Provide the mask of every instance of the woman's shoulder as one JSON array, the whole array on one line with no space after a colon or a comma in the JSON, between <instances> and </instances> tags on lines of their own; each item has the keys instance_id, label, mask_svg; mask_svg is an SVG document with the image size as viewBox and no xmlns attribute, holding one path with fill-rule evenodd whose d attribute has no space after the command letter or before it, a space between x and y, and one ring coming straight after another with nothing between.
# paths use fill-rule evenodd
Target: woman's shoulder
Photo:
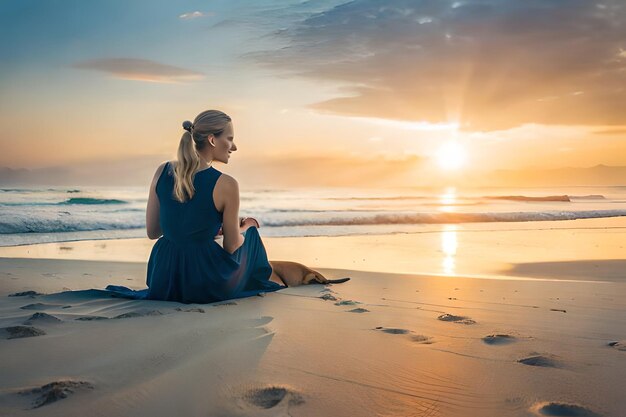
<instances>
[{"instance_id":1,"label":"woman's shoulder","mask_svg":"<svg viewBox=\"0 0 626 417\"><path fill-rule=\"evenodd\" d=\"M173 168L176 161L171 161L167 160L160 163L157 168L157 172L161 173L166 166Z\"/></svg>"},{"instance_id":2,"label":"woman's shoulder","mask_svg":"<svg viewBox=\"0 0 626 417\"><path fill-rule=\"evenodd\" d=\"M161 176L166 166L172 162L170 161L164 161L158 166L156 170L153 178L153 182L157 183L156 182Z\"/></svg>"},{"instance_id":3,"label":"woman's shoulder","mask_svg":"<svg viewBox=\"0 0 626 417\"><path fill-rule=\"evenodd\" d=\"M164 169L167 169L168 173L172 176L175 171L175 169L179 161L175 160L167 160L163 162L158 166L157 171L159 173L163 172Z\"/></svg>"},{"instance_id":4,"label":"woman's shoulder","mask_svg":"<svg viewBox=\"0 0 626 417\"><path fill-rule=\"evenodd\" d=\"M216 171L220 173L216 186L224 190L238 190L238 183L236 179L230 175L219 171Z\"/></svg>"},{"instance_id":5,"label":"woman's shoulder","mask_svg":"<svg viewBox=\"0 0 626 417\"><path fill-rule=\"evenodd\" d=\"M215 184L214 191L214 198L215 206L219 212L223 212L225 206L237 203L239 200L239 186L237 181L233 176L221 172Z\"/></svg>"}]
</instances>

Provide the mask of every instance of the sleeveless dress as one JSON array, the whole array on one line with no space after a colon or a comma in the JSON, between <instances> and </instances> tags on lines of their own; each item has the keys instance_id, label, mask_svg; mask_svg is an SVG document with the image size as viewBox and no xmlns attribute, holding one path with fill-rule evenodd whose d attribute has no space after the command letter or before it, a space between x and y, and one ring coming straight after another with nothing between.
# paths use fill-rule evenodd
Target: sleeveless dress
<instances>
[{"instance_id":1,"label":"sleeveless dress","mask_svg":"<svg viewBox=\"0 0 626 417\"><path fill-rule=\"evenodd\" d=\"M172 166L168 161L156 183L156 191L159 201L160 224L163 234L152 248L147 267L147 289L133 290L123 286L110 285L105 288L115 296L126 298L175 301L185 303L207 303L229 299L242 298L287 287L268 280L272 272L263 243L256 227L249 227L244 234L244 243L232 254L223 249L214 239L222 223L223 215L216 208L213 198L213 190L221 172L212 167L197 172L193 180L195 191L193 198L182 204L173 198L174 180Z\"/></svg>"}]
</instances>

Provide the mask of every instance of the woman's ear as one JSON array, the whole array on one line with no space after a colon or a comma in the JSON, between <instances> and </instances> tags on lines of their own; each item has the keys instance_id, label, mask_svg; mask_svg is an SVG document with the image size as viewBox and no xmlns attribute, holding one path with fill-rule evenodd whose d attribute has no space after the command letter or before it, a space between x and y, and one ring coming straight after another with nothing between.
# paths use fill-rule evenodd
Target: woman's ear
<instances>
[{"instance_id":1,"label":"woman's ear","mask_svg":"<svg viewBox=\"0 0 626 417\"><path fill-rule=\"evenodd\" d=\"M215 141L215 136L213 134L209 134L207 138L207 140L212 147L214 147L216 146Z\"/></svg>"}]
</instances>

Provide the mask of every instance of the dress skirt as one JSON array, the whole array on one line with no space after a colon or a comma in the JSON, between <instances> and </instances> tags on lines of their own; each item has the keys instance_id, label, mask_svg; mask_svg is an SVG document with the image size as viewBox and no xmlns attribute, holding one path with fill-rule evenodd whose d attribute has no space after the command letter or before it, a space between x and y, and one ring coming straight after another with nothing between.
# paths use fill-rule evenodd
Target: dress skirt
<instances>
[{"instance_id":1,"label":"dress skirt","mask_svg":"<svg viewBox=\"0 0 626 417\"><path fill-rule=\"evenodd\" d=\"M105 289L118 297L134 299L144 299L174 301L185 303L207 303L256 295L262 292L274 291L287 287L269 280L272 272L263 243L256 227L249 227L244 234L244 243L231 255L214 240L175 242L161 236L153 246L148 263L146 289L134 290L123 286L109 285Z\"/></svg>"}]
</instances>

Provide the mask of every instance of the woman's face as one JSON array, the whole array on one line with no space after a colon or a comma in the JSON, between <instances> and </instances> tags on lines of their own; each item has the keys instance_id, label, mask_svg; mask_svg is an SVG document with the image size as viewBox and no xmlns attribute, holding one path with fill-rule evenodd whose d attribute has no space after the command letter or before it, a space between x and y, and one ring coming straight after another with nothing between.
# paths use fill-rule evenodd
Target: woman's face
<instances>
[{"instance_id":1,"label":"woman's face","mask_svg":"<svg viewBox=\"0 0 626 417\"><path fill-rule=\"evenodd\" d=\"M231 154L231 152L237 151L237 147L234 142L234 132L232 122L228 122L223 132L218 136L214 136L214 139L209 138L210 141L214 141L215 145L213 149L213 159L214 159L227 164Z\"/></svg>"}]
</instances>

